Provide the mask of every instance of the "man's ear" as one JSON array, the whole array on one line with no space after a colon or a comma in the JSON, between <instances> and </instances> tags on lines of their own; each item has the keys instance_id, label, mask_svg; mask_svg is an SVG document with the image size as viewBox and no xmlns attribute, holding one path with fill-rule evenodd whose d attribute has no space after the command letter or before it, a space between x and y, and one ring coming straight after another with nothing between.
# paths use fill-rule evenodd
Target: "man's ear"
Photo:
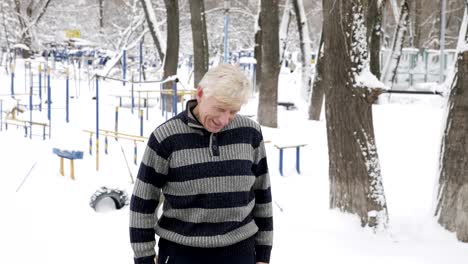
<instances>
[{"instance_id":1,"label":"man's ear","mask_svg":"<svg viewBox=\"0 0 468 264\"><path fill-rule=\"evenodd\" d=\"M196 92L196 96L197 102L201 102L200 101L203 95L203 91L201 87L199 86L198 85Z\"/></svg>"}]
</instances>

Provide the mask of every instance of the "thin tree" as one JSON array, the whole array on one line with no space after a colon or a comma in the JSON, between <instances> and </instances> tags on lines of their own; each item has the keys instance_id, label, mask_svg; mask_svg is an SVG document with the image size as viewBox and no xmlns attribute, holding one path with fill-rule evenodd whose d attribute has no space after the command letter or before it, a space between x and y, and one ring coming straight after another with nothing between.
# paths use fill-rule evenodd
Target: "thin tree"
<instances>
[{"instance_id":1,"label":"thin tree","mask_svg":"<svg viewBox=\"0 0 468 264\"><path fill-rule=\"evenodd\" d=\"M167 24L167 31L166 56L164 62L164 73L163 75L164 79L176 75L177 73L179 53L179 11L178 0L164 0L165 5L167 14L166 18ZM171 81L164 83L164 89L169 90L173 90L174 81ZM172 96L170 96L167 104L167 110L172 110Z\"/></svg>"},{"instance_id":2,"label":"thin tree","mask_svg":"<svg viewBox=\"0 0 468 264\"><path fill-rule=\"evenodd\" d=\"M104 11L104 0L99 0L99 25L101 32L102 33L104 25L104 19L103 15Z\"/></svg>"},{"instance_id":3,"label":"thin tree","mask_svg":"<svg viewBox=\"0 0 468 264\"><path fill-rule=\"evenodd\" d=\"M156 47L159 58L162 64L163 60L164 62L165 55L165 51L166 47L162 46L162 42L161 35L158 29L158 22L156 18L155 13L153 9L151 0L140 0L143 10L144 10L146 19L150 33L151 36Z\"/></svg>"},{"instance_id":4,"label":"thin tree","mask_svg":"<svg viewBox=\"0 0 468 264\"><path fill-rule=\"evenodd\" d=\"M36 2L31 0L26 7L24 14L23 12L23 8L20 0L14 0L16 14L20 25L21 37L20 42L25 45L28 49L22 49L22 54L23 58L28 58L32 55L33 33L32 29L41 19L45 13L48 7L52 0L44 0Z\"/></svg>"},{"instance_id":5,"label":"thin tree","mask_svg":"<svg viewBox=\"0 0 468 264\"><path fill-rule=\"evenodd\" d=\"M383 70L381 76L382 83L386 83L390 82L391 86L394 82L396 77L396 73L401 56L405 36L408 30L409 16L409 9L408 0L403 0L401 4L400 13L397 27L394 35L390 52L387 56Z\"/></svg>"},{"instance_id":6,"label":"thin tree","mask_svg":"<svg viewBox=\"0 0 468 264\"><path fill-rule=\"evenodd\" d=\"M284 58L287 48L287 43L289 32L289 27L291 20L291 16L292 12L291 7L291 0L286 0L285 6L282 17L279 30L280 42L280 65L282 65L284 60Z\"/></svg>"},{"instance_id":7,"label":"thin tree","mask_svg":"<svg viewBox=\"0 0 468 264\"><path fill-rule=\"evenodd\" d=\"M193 0L189 1L190 7L191 20L192 32L193 46L194 68L194 86L197 87L204 74L208 71L209 63L208 40L206 26L204 0Z\"/></svg>"},{"instance_id":8,"label":"thin tree","mask_svg":"<svg viewBox=\"0 0 468 264\"><path fill-rule=\"evenodd\" d=\"M278 77L280 68L279 59L279 25L278 8L279 0L261 0L262 41L262 50L261 83L259 95L258 116L258 122L262 125L272 127L277 127L277 111L278 89Z\"/></svg>"},{"instance_id":9,"label":"thin tree","mask_svg":"<svg viewBox=\"0 0 468 264\"><path fill-rule=\"evenodd\" d=\"M255 21L255 35L254 39L255 43L254 50L254 56L256 60L256 66L255 87L255 91L260 91L261 84L262 62L262 18L261 7L261 3L259 0L258 12L257 17Z\"/></svg>"},{"instance_id":10,"label":"thin tree","mask_svg":"<svg viewBox=\"0 0 468 264\"><path fill-rule=\"evenodd\" d=\"M323 58L326 54L323 49L324 45L323 46L324 37L324 33L322 30L319 46L315 68L314 79L311 94L310 92L309 109L308 113L309 115L309 120L313 120L318 121L320 120L321 112L323 104L325 92L325 87L326 87L323 76L324 74L324 58Z\"/></svg>"},{"instance_id":11,"label":"thin tree","mask_svg":"<svg viewBox=\"0 0 468 264\"><path fill-rule=\"evenodd\" d=\"M300 41L302 71L301 76L301 95L307 99L307 96L310 90L311 80L311 63L310 59L311 53L311 42L309 36L309 31L306 17L302 0L293 0L293 5L296 16L296 20L298 28L299 35Z\"/></svg>"},{"instance_id":12,"label":"thin tree","mask_svg":"<svg viewBox=\"0 0 468 264\"><path fill-rule=\"evenodd\" d=\"M439 182L438 199L435 213L440 224L450 231L455 232L458 239L464 242L468 242L468 136L467 132L468 128L467 110L468 108L468 22L468 0L465 0L466 7L464 19L460 32L458 62L457 60L458 69L453 81L455 85L450 92L448 104L448 112L445 129L443 136L442 142L439 173Z\"/></svg>"},{"instance_id":13,"label":"thin tree","mask_svg":"<svg viewBox=\"0 0 468 264\"><path fill-rule=\"evenodd\" d=\"M367 16L367 27L368 41L370 53L370 69L371 73L375 75L379 80L381 75L380 70L381 63L380 62L381 41L382 29L382 18L383 12L386 2L386 0L373 1L371 0L369 4Z\"/></svg>"},{"instance_id":14,"label":"thin tree","mask_svg":"<svg viewBox=\"0 0 468 264\"><path fill-rule=\"evenodd\" d=\"M422 31L423 23L422 25L423 17L423 0L415 0L413 1L414 5L412 9L413 18L414 36L414 47L419 49L422 48Z\"/></svg>"},{"instance_id":15,"label":"thin tree","mask_svg":"<svg viewBox=\"0 0 468 264\"><path fill-rule=\"evenodd\" d=\"M333 1L323 0L324 32L324 42L326 54L324 62L325 66L326 98L325 102L329 157L330 197L330 207L360 216L362 226L369 226L377 229L386 228L388 221L388 216L377 149L375 141L372 114L372 105L369 99L371 87L357 81L360 74L367 66L367 41L361 0L339 0Z\"/></svg>"},{"instance_id":16,"label":"thin tree","mask_svg":"<svg viewBox=\"0 0 468 264\"><path fill-rule=\"evenodd\" d=\"M0 5L1 18L2 24L2 28L4 32L4 35L6 44L7 60L5 64L5 70L8 75L9 73L9 66L12 62L13 58L11 54L11 49L10 36L9 31L7 27L6 17L6 13L8 13L4 10L9 7L7 2L5 2L1 4ZM3 55L1 59L3 62Z\"/></svg>"}]
</instances>

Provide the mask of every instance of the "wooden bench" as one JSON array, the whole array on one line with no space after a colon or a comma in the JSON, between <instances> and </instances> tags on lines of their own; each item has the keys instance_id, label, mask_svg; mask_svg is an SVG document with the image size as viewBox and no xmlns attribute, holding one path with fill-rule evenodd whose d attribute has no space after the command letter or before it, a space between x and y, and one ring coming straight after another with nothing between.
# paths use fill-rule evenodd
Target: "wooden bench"
<instances>
[{"instance_id":1,"label":"wooden bench","mask_svg":"<svg viewBox=\"0 0 468 264\"><path fill-rule=\"evenodd\" d=\"M83 152L81 151L74 151L62 150L57 148L53 148L53 153L60 157L60 173L63 177L64 175L64 158L69 159L70 161L70 176L72 180L75 180L74 173L74 160L77 159L82 159L83 157Z\"/></svg>"},{"instance_id":2,"label":"wooden bench","mask_svg":"<svg viewBox=\"0 0 468 264\"><path fill-rule=\"evenodd\" d=\"M278 102L278 105L286 107L286 110L290 110L295 109L297 108L294 103L290 102Z\"/></svg>"},{"instance_id":3,"label":"wooden bench","mask_svg":"<svg viewBox=\"0 0 468 264\"><path fill-rule=\"evenodd\" d=\"M300 148L305 146L308 144L290 144L286 145L278 144L273 145L278 149L279 149L279 167L280 175L283 176L283 150L289 148L296 148L296 169L299 175L300 173Z\"/></svg>"}]
</instances>

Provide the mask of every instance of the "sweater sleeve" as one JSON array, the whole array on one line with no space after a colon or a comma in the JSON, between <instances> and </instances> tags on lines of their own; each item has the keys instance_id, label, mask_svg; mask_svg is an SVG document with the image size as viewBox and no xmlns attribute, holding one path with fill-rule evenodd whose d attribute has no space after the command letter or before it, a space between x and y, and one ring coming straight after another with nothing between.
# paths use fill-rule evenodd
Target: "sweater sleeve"
<instances>
[{"instance_id":1,"label":"sweater sleeve","mask_svg":"<svg viewBox=\"0 0 468 264\"><path fill-rule=\"evenodd\" d=\"M255 222L259 229L259 230L255 238L256 261L269 263L273 239L273 218L272 201L270 180L269 175L265 148L263 138L255 150L253 171L256 178L254 186L255 198L256 203L253 210L253 215Z\"/></svg>"},{"instance_id":2,"label":"sweater sleeve","mask_svg":"<svg viewBox=\"0 0 468 264\"><path fill-rule=\"evenodd\" d=\"M130 203L130 239L134 254L134 263L143 264L153 264L155 255L155 245L156 245L154 228L157 221L157 209L160 202L161 190L165 183L169 165L168 158L168 154L163 147L158 141L153 132L150 137L141 162L135 183Z\"/></svg>"}]
</instances>

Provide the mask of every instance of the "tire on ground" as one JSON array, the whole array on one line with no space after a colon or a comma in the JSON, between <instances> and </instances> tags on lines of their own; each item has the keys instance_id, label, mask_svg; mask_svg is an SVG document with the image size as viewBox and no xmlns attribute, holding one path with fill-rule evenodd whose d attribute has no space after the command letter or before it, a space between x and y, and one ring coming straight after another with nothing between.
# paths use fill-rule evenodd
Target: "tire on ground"
<instances>
[{"instance_id":1,"label":"tire on ground","mask_svg":"<svg viewBox=\"0 0 468 264\"><path fill-rule=\"evenodd\" d=\"M104 186L99 189L91 196L90 203L89 203L91 207L96 211L96 207L99 203L101 201L105 198L111 198L113 201L117 210L123 208L124 206L129 204L128 196L126 192L123 190L116 189L112 188L109 188Z\"/></svg>"}]
</instances>

